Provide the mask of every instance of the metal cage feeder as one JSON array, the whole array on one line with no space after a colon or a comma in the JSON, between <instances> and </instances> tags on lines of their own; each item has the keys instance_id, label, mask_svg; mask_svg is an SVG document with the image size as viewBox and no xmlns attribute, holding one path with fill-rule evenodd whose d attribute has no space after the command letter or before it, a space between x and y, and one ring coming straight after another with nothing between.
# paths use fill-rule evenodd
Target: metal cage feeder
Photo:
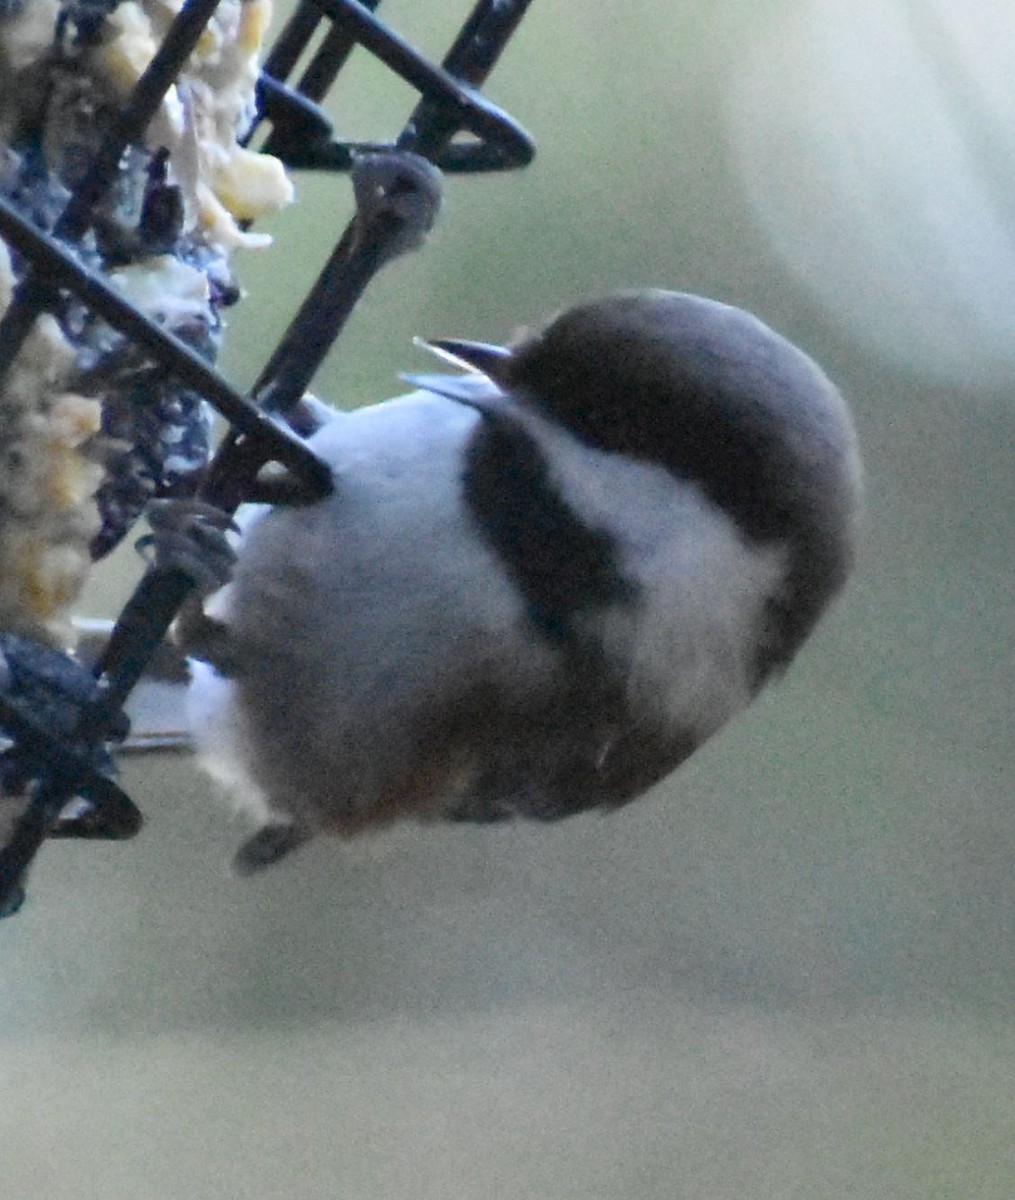
<instances>
[{"instance_id":1,"label":"metal cage feeder","mask_svg":"<svg viewBox=\"0 0 1015 1200\"><path fill-rule=\"evenodd\" d=\"M136 307L87 262L79 250L99 203L116 181L126 151L138 144L217 8L218 0L186 0L51 228L43 228L11 201L0 196L0 236L16 254L22 270L10 304L0 323L0 388L40 313L58 311L72 299L119 334L135 351L212 406L228 423L228 432L205 470L199 496L227 512L258 494L258 481L267 463L276 466L276 492L292 502L310 502L331 490L330 473L275 417L296 406L375 272L400 250L399 218L387 212L364 230L361 213L348 224L248 395L237 390L203 355ZM424 159L441 172L477 173L523 167L533 158L534 144L525 130L479 91L532 0L478 0L439 66L425 57L375 15L379 0L300 0L263 62L256 88L257 115L242 143L255 139L289 169L352 173L365 161ZM123 707L195 582L179 568L153 565L142 578L118 618L105 648L91 669L72 656L13 634L0 633L0 737L0 784L7 793L28 798L0 855L0 916L16 912L23 900L26 871L47 836L125 839L138 831L142 816L117 783L109 748L127 733ZM390 142L355 143L338 139L322 105L356 47L373 55L420 96L399 135ZM95 22L117 7L114 0L77 0Z\"/></svg>"}]
</instances>

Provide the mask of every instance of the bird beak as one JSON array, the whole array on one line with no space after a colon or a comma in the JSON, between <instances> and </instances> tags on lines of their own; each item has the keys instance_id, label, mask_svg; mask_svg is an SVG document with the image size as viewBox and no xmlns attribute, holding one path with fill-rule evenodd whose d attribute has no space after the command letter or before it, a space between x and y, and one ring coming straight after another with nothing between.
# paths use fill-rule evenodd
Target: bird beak
<instances>
[{"instance_id":1,"label":"bird beak","mask_svg":"<svg viewBox=\"0 0 1015 1200\"><path fill-rule=\"evenodd\" d=\"M505 367L512 357L512 352L507 348L492 344L453 339L437 339L431 340L416 338L413 343L429 351L442 360L461 369L482 374L499 383Z\"/></svg>"},{"instance_id":2,"label":"bird beak","mask_svg":"<svg viewBox=\"0 0 1015 1200\"><path fill-rule=\"evenodd\" d=\"M491 344L450 339L427 340L416 337L414 344L426 349L445 362L467 372L461 375L402 374L401 378L410 384L473 408L488 416L502 412L511 405L509 396L501 387L499 377L513 354L509 349Z\"/></svg>"}]
</instances>

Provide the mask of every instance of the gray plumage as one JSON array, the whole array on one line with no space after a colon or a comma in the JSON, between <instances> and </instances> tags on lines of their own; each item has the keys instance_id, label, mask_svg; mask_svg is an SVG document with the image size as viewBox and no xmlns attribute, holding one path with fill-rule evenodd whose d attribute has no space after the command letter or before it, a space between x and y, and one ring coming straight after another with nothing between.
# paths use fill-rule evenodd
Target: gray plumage
<instances>
[{"instance_id":1,"label":"gray plumage","mask_svg":"<svg viewBox=\"0 0 1015 1200\"><path fill-rule=\"evenodd\" d=\"M241 869L264 865L319 831L348 836L405 816L481 821L523 816L545 819L626 803L675 768L789 662L851 568L860 485L859 458L850 415L838 392L808 357L745 312L698 297L649 290L608 297L573 308L505 353L466 343L436 343L444 352L487 373L423 378L419 392L330 420L309 441L335 472L335 493L318 505L254 514L244 536L233 581L208 604L223 633L213 663L197 664L191 698L192 723L206 763L256 807L263 828L239 855Z\"/></svg>"}]
</instances>

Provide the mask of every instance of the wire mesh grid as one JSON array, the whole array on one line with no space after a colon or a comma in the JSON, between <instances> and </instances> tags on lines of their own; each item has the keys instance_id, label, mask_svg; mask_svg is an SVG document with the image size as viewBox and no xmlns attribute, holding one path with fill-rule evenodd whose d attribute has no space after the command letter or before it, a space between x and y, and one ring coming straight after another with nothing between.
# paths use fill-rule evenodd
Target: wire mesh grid
<instances>
[{"instance_id":1,"label":"wire mesh grid","mask_svg":"<svg viewBox=\"0 0 1015 1200\"><path fill-rule=\"evenodd\" d=\"M131 147L138 144L218 7L218 0L186 0L115 118L55 222L46 230L11 199L0 196L0 236L18 257L21 275L0 325L0 388L39 317L73 301L117 332L129 346L219 411L230 427L203 477L201 495L228 512L255 495L266 464L278 468L273 495L307 503L331 490L330 474L301 441L273 416L296 406L376 270L406 247L397 208L364 225L362 212L350 222L248 395L240 392L200 352L141 310L90 265L80 246ZM377 0L301 0L264 60L257 86L257 115L243 142L255 138L289 168L354 173L362 163L425 161L444 172L481 172L521 167L531 160L535 147L525 130L479 92L532 0L478 0L439 67L376 17ZM8 795L25 795L26 803L0 853L0 916L17 911L24 898L23 878L47 836L123 838L138 832L142 817L117 783L108 747L126 734L123 705L195 582L181 568L156 564L145 574L120 614L106 648L91 671L62 651L0 632L0 734L0 784ZM387 142L350 142L337 139L322 104L355 48L369 52L416 90L420 99L397 137ZM104 2L91 5L99 21L115 6ZM396 175L394 187L413 187L414 177ZM76 796L84 802L74 814L66 806Z\"/></svg>"}]
</instances>

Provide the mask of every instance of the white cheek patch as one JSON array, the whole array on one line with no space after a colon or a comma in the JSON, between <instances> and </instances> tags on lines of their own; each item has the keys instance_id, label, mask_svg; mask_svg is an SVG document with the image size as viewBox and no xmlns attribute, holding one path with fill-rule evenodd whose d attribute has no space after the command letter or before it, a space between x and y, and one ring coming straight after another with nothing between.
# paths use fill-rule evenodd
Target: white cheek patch
<instances>
[{"instance_id":1,"label":"white cheek patch","mask_svg":"<svg viewBox=\"0 0 1015 1200\"><path fill-rule=\"evenodd\" d=\"M780 547L752 547L744 543L726 519L712 511L699 517L700 526L659 546L658 560L646 574L651 581L631 652L631 688L656 693L671 721L705 739L750 702L753 694L756 662L766 602L781 589L786 573L786 554Z\"/></svg>"},{"instance_id":2,"label":"white cheek patch","mask_svg":"<svg viewBox=\"0 0 1015 1200\"><path fill-rule=\"evenodd\" d=\"M599 636L608 659L627 673L628 695L636 711L646 711L703 740L750 701L766 603L784 589L789 555L781 544L758 546L743 539L734 521L709 501L695 484L677 480L663 467L589 449L540 421L538 433L562 496L590 527L603 529L617 541L620 571L638 587L641 596L630 609L622 605L588 614L580 619L590 634Z\"/></svg>"}]
</instances>

